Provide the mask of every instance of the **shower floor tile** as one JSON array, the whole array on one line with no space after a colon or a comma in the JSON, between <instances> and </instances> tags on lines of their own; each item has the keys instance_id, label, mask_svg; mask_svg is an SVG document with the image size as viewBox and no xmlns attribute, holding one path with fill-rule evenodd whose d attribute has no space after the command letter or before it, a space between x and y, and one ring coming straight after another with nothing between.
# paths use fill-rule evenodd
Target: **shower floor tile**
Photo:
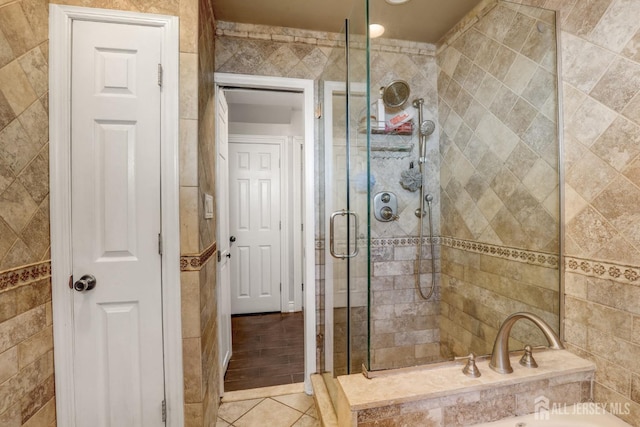
<instances>
[{"instance_id":1,"label":"shower floor tile","mask_svg":"<svg viewBox=\"0 0 640 427\"><path fill-rule=\"evenodd\" d=\"M250 315L237 315L232 317L232 346L233 352L225 378L224 391L232 391L278 385L297 383L304 380L304 342L303 333L304 329L303 312L294 313L273 313Z\"/></svg>"}]
</instances>

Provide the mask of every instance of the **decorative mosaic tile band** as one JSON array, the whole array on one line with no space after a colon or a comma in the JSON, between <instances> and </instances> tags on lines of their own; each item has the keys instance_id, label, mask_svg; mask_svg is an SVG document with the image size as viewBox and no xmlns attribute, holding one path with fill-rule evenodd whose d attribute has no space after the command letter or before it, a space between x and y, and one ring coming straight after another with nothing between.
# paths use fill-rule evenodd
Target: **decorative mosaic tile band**
<instances>
[{"instance_id":1,"label":"decorative mosaic tile band","mask_svg":"<svg viewBox=\"0 0 640 427\"><path fill-rule=\"evenodd\" d=\"M51 276L51 264L50 259L39 263L34 264L0 272L0 292L10 289L38 280Z\"/></svg>"},{"instance_id":2,"label":"decorative mosaic tile band","mask_svg":"<svg viewBox=\"0 0 640 427\"><path fill-rule=\"evenodd\" d=\"M559 257L553 254L509 247L479 242L440 236L436 236L432 238L434 244L472 252L530 264L540 265L545 267L558 268ZM407 247L416 245L419 241L419 237L410 237L375 238L371 240L371 247ZM315 242L315 249L323 249L325 246L324 240L318 239ZM429 244L431 240L427 237L423 237L423 244ZM363 239L359 245L365 245L366 243Z\"/></svg>"},{"instance_id":3,"label":"decorative mosaic tile band","mask_svg":"<svg viewBox=\"0 0 640 427\"><path fill-rule=\"evenodd\" d=\"M617 264L602 261L588 260L572 257L565 257L565 270L571 272L590 277L595 277L630 284L634 284L640 286L640 267L636 267Z\"/></svg>"},{"instance_id":4,"label":"decorative mosaic tile band","mask_svg":"<svg viewBox=\"0 0 640 427\"><path fill-rule=\"evenodd\" d=\"M343 34L338 33L324 32L284 27L239 23L224 21L216 21L216 35L220 36L293 43L301 43L329 47L344 46ZM372 51L380 51L434 56L436 47L432 44L394 39L377 39L370 47ZM361 43L351 43L352 47L365 49L364 39Z\"/></svg>"},{"instance_id":5,"label":"decorative mosaic tile band","mask_svg":"<svg viewBox=\"0 0 640 427\"><path fill-rule=\"evenodd\" d=\"M217 246L216 242L214 242L200 254L192 255L184 255L180 257L180 271L197 271L201 270L204 265L209 261L216 252Z\"/></svg>"},{"instance_id":6,"label":"decorative mosaic tile band","mask_svg":"<svg viewBox=\"0 0 640 427\"><path fill-rule=\"evenodd\" d=\"M538 265L546 267L557 268L559 263L559 256L548 253L515 248L453 238L451 237L440 237L442 245L449 247L501 258L531 264Z\"/></svg>"}]
</instances>

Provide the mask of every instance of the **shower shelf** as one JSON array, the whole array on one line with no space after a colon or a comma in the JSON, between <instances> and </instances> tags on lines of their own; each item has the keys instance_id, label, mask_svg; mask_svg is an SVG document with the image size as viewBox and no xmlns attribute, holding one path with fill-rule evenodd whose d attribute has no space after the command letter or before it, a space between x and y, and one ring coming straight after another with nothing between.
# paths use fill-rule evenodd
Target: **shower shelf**
<instances>
[{"instance_id":1,"label":"shower shelf","mask_svg":"<svg viewBox=\"0 0 640 427\"><path fill-rule=\"evenodd\" d=\"M413 121L409 121L395 128L391 129L384 128L386 129L377 128L372 126L371 129L371 135L396 135L409 136L413 135ZM366 127L359 127L359 133L366 134L367 130Z\"/></svg>"}]
</instances>

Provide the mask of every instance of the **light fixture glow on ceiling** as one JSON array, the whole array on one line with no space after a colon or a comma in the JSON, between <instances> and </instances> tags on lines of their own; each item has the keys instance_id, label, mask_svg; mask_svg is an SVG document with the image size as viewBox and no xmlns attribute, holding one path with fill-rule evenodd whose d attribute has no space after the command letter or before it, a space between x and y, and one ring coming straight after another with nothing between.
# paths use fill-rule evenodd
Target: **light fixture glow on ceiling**
<instances>
[{"instance_id":1,"label":"light fixture glow on ceiling","mask_svg":"<svg viewBox=\"0 0 640 427\"><path fill-rule=\"evenodd\" d=\"M377 24L370 24L369 27L369 34L370 38L375 38L379 37L384 33L385 29L383 25Z\"/></svg>"},{"instance_id":2,"label":"light fixture glow on ceiling","mask_svg":"<svg viewBox=\"0 0 640 427\"><path fill-rule=\"evenodd\" d=\"M398 5L403 4L409 1L410 0L384 0L389 4L394 5Z\"/></svg>"}]
</instances>

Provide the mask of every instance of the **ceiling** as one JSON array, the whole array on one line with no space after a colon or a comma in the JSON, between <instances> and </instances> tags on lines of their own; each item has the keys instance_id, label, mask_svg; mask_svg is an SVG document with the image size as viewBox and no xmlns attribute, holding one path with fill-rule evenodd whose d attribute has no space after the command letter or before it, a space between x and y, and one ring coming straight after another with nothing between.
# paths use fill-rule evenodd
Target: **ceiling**
<instances>
[{"instance_id":1,"label":"ceiling","mask_svg":"<svg viewBox=\"0 0 640 427\"><path fill-rule=\"evenodd\" d=\"M356 32L363 31L357 27L364 22L364 0L214 0L214 12L216 19L224 21L287 27L329 32L342 32L345 19L349 18ZM482 0L413 0L401 5L390 5L384 0L369 0L370 22L385 25L386 31L382 38L389 38L431 43L435 43Z\"/></svg>"},{"instance_id":2,"label":"ceiling","mask_svg":"<svg viewBox=\"0 0 640 427\"><path fill-rule=\"evenodd\" d=\"M229 123L251 123L274 124L291 124L293 113L302 111L303 97L303 93L269 91L264 90L226 89L225 94L229 107Z\"/></svg>"}]
</instances>

